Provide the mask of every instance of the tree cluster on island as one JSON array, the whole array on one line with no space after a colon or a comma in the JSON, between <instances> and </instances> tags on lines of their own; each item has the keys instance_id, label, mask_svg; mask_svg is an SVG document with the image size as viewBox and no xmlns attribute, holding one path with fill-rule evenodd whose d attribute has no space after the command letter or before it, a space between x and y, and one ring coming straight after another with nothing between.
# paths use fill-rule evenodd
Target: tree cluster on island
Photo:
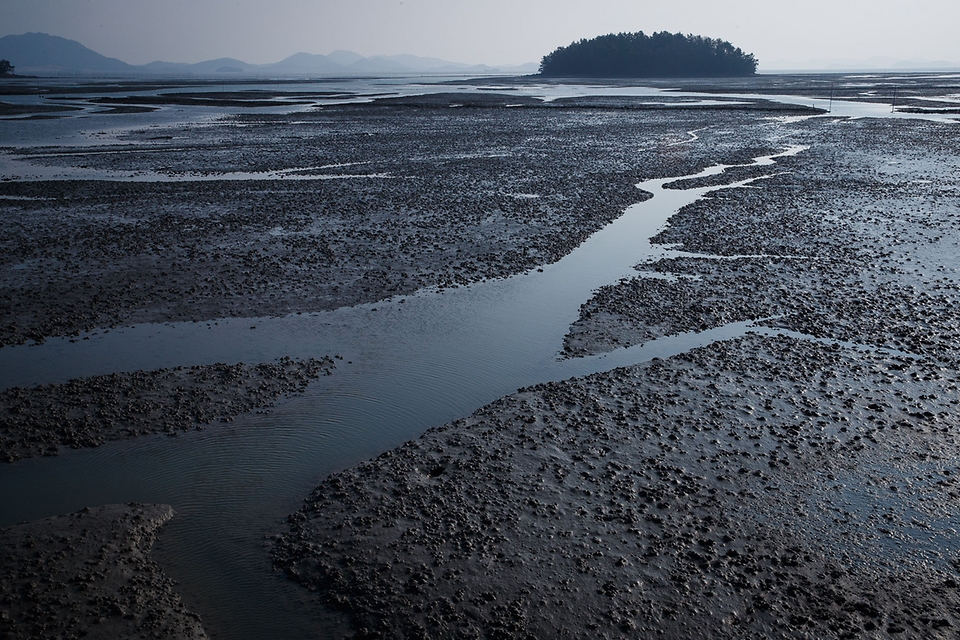
<instances>
[{"instance_id":1,"label":"tree cluster on island","mask_svg":"<svg viewBox=\"0 0 960 640\"><path fill-rule=\"evenodd\" d=\"M0 75L14 75L14 67L7 59L2 59L0 62Z\"/></svg>"},{"instance_id":2,"label":"tree cluster on island","mask_svg":"<svg viewBox=\"0 0 960 640\"><path fill-rule=\"evenodd\" d=\"M747 54L727 41L677 33L659 32L648 36L641 32L603 35L589 40L584 39L559 48L542 58L539 75L558 77L720 77L747 76L755 74L758 62L752 54Z\"/></svg>"}]
</instances>

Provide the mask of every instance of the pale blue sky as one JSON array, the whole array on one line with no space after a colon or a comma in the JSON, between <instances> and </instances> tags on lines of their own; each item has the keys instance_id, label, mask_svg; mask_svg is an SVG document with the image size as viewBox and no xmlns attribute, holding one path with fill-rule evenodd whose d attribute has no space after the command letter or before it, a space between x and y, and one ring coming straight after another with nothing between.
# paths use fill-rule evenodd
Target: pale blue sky
<instances>
[{"instance_id":1,"label":"pale blue sky","mask_svg":"<svg viewBox=\"0 0 960 640\"><path fill-rule=\"evenodd\" d=\"M834 58L864 60L873 57L960 61L960 0L658 0L494 0L472 1L440 0L77 0L0 0L0 35L39 31L74 39L103 54L136 64L153 61L194 62L224 56L256 63L276 62L296 52L323 53L345 48L364 55L407 53L461 62L497 65L536 62L545 54L576 39L618 31L677 31L725 39L758 57L763 66L783 67L782 63Z\"/></svg>"}]
</instances>

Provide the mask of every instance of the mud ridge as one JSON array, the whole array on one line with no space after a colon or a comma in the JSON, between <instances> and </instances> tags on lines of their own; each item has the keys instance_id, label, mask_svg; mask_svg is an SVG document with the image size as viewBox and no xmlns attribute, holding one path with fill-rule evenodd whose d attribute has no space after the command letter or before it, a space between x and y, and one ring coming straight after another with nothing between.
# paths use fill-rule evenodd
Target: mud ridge
<instances>
[{"instance_id":1,"label":"mud ridge","mask_svg":"<svg viewBox=\"0 0 960 640\"><path fill-rule=\"evenodd\" d=\"M56 455L60 447L96 447L107 441L158 433L174 436L184 431L202 429L215 422L229 422L245 412L271 407L278 398L303 392L309 383L323 375L329 375L334 366L331 358L299 360L284 358L278 362L247 365L240 363L235 365L219 364L102 375L75 379L62 384L51 384L28 388L17 387L0 392L0 459L8 462L38 455Z\"/></svg>"}]
</instances>

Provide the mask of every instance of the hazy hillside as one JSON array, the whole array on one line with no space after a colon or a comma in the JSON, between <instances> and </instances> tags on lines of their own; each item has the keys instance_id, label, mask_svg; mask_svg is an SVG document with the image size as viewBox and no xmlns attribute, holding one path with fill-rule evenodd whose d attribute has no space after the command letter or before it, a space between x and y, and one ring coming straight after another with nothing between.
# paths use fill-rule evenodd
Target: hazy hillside
<instances>
[{"instance_id":1,"label":"hazy hillside","mask_svg":"<svg viewBox=\"0 0 960 640\"><path fill-rule=\"evenodd\" d=\"M104 56L75 41L42 33L27 33L20 35L11 35L0 38L0 59L6 59L10 61L19 75L58 75L64 73L96 74L103 73L116 73L124 75L136 72L138 68L120 60Z\"/></svg>"},{"instance_id":2,"label":"hazy hillside","mask_svg":"<svg viewBox=\"0 0 960 640\"><path fill-rule=\"evenodd\" d=\"M536 64L496 69L485 65L472 65L410 55L376 56L368 57L349 51L337 50L328 56L301 52L275 63L258 65L231 58L223 58L195 63L184 63L157 61L142 65L131 65L116 59L106 57L73 40L41 33L30 33L0 37L0 59L10 60L18 75L54 76L63 75L138 76L149 75L218 77L225 76L354 76L377 75L433 74L531 73L536 71Z\"/></svg>"}]
</instances>

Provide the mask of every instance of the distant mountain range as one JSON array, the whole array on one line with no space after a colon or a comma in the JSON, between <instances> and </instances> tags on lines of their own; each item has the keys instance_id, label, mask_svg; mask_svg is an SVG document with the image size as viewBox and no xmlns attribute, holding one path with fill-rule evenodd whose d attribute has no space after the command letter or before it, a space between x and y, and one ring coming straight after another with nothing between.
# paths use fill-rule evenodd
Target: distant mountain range
<instances>
[{"instance_id":1,"label":"distant mountain range","mask_svg":"<svg viewBox=\"0 0 960 640\"><path fill-rule=\"evenodd\" d=\"M535 73L538 69L538 63L504 67L495 67L457 63L434 58L405 55L363 57L355 52L338 50L328 55L297 53L277 63L257 65L230 58L222 58L192 64L156 61L143 65L131 65L118 59L106 57L73 40L41 33L27 33L20 35L10 35L0 38L0 59L5 59L15 66L16 75L54 76L99 76L122 77L158 76L239 77L280 76L314 77L319 76L373 76L419 74L512 74Z\"/></svg>"}]
</instances>

